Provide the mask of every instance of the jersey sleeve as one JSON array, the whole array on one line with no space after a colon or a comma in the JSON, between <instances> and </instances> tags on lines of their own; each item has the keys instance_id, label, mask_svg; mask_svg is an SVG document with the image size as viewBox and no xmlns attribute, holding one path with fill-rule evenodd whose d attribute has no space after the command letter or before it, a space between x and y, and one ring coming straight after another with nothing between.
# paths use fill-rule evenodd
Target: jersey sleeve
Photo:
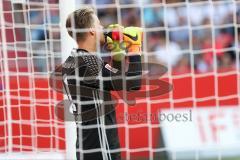
<instances>
[{"instance_id":1,"label":"jersey sleeve","mask_svg":"<svg viewBox=\"0 0 240 160\"><path fill-rule=\"evenodd\" d=\"M86 56L81 56L78 58L78 62L75 66L75 71L74 73L69 75L74 75L79 82L81 87L89 88L94 89L98 89L110 91L111 90L128 90L126 91L136 90L140 89L141 85L141 77L142 71L141 60L141 56L137 55L131 56L128 57L128 62L124 61L118 62L120 61L115 61L113 60L111 64L105 63L98 57L95 55L84 55ZM78 73L78 75L75 74Z\"/></svg>"},{"instance_id":2,"label":"jersey sleeve","mask_svg":"<svg viewBox=\"0 0 240 160\"><path fill-rule=\"evenodd\" d=\"M128 63L125 61L112 61L112 65L105 63L102 69L102 74L104 78L105 79L104 84L106 90L128 90L126 91L136 90L140 89L141 85L142 66L141 65L141 56L139 55L135 55L133 56L129 56L128 59L129 60Z\"/></svg>"}]
</instances>

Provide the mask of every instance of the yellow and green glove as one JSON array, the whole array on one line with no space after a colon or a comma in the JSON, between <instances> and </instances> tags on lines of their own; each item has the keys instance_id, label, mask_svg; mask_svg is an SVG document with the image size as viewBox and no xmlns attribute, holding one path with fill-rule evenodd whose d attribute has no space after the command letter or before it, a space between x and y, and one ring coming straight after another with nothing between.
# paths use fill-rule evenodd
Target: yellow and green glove
<instances>
[{"instance_id":1,"label":"yellow and green glove","mask_svg":"<svg viewBox=\"0 0 240 160\"><path fill-rule=\"evenodd\" d=\"M108 32L105 33L105 35L107 47L108 50L111 51L114 60L121 61L125 56L127 51L128 55L141 55L142 50L142 46L143 32L142 28L138 27L134 27L132 26L124 28L124 27L118 24L112 24L107 27Z\"/></svg>"},{"instance_id":2,"label":"yellow and green glove","mask_svg":"<svg viewBox=\"0 0 240 160\"><path fill-rule=\"evenodd\" d=\"M127 46L127 49L128 55L133 55L137 54L141 55L142 48L141 50L143 35L143 29L139 27L135 27L132 26L124 28L123 33L123 39Z\"/></svg>"},{"instance_id":3,"label":"yellow and green glove","mask_svg":"<svg viewBox=\"0 0 240 160\"><path fill-rule=\"evenodd\" d=\"M110 51L111 51L112 57L115 61L121 61L125 58L126 52L126 47L125 43L123 39L123 34L124 27L118 24L112 24L107 27L107 32L105 34L105 42L107 46L107 50Z\"/></svg>"}]
</instances>

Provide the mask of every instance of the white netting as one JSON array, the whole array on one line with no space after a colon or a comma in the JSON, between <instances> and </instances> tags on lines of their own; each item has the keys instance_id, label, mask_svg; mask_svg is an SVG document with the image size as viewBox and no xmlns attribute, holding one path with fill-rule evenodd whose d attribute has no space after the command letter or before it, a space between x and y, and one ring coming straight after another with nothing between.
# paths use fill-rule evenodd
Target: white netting
<instances>
[{"instance_id":1,"label":"white netting","mask_svg":"<svg viewBox=\"0 0 240 160\"><path fill-rule=\"evenodd\" d=\"M120 100L116 108L117 125L100 126L104 128L117 128L120 141L120 148L109 152L121 151L122 159L132 160L149 159L192 159L196 160L203 159L239 159L240 142L239 138L240 122L237 108L239 104L239 40L240 2L233 0L134 0L71 0L66 8L72 5L76 9L89 5L93 6L104 28L110 24L117 23L127 26L135 26L142 27L144 31L143 46L143 63L163 64L169 71L158 78L174 85L170 92L162 86L164 91L160 90L158 96L152 96L150 90L155 87L151 85L144 86L140 92L145 93L144 97L137 98L135 106L129 106L124 100ZM69 44L60 44L61 40L71 37L60 37L60 21L66 21L60 18L60 12L64 12L64 6L59 12L59 0L22 0L16 1L2 0L0 5L1 27L0 96L0 152L10 155L15 152L20 153L26 152L35 154L44 151L55 153L65 153L66 138L63 122L58 120L54 111L54 106L63 99L63 95L56 92L49 85L49 75L61 61L62 57L67 57L68 53L61 54L61 49ZM159 115L161 110L171 115L172 112L182 114L190 110L194 121L183 125L160 122ZM107 153L107 144L103 139L104 147L93 150L83 150L78 148L79 152L90 153L98 150ZM130 95L123 91L123 95L112 93L125 99ZM152 73L157 73L162 66L152 68ZM145 84L151 84L152 82L146 79ZM99 119L99 123L103 123L104 119ZM102 128L102 135L106 134ZM71 148L75 148L74 142ZM76 132L74 127L72 132Z\"/></svg>"},{"instance_id":2,"label":"white netting","mask_svg":"<svg viewBox=\"0 0 240 160\"><path fill-rule=\"evenodd\" d=\"M62 99L62 95L55 92L49 87L49 73L53 70L56 65L61 63L60 33L59 30L59 6L58 1L14 1L4 0L0 2L1 10L1 68L1 103L0 112L1 116L0 135L0 146L1 158L6 159L17 159L12 157L16 152L16 157L21 158L21 154L27 159L40 159L47 156L39 155L35 157L28 154L35 154L43 152L52 152L56 158L64 157L65 151L65 134L64 123L58 120L54 112L54 106Z\"/></svg>"}]
</instances>

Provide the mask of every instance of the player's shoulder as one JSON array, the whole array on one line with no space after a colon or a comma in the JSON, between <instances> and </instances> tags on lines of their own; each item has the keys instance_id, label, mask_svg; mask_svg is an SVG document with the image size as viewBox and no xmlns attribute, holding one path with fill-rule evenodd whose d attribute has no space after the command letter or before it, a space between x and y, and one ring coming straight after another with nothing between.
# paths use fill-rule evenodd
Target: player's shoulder
<instances>
[{"instance_id":1,"label":"player's shoulder","mask_svg":"<svg viewBox=\"0 0 240 160\"><path fill-rule=\"evenodd\" d=\"M62 66L67 69L74 68L78 67L82 62L83 64L83 58L75 53L77 53L77 52L74 48L71 52L71 55L69 56L68 57L65 61Z\"/></svg>"},{"instance_id":2,"label":"player's shoulder","mask_svg":"<svg viewBox=\"0 0 240 160\"><path fill-rule=\"evenodd\" d=\"M72 55L79 58L80 62L82 60L85 65L102 65L103 63L102 59L96 54L91 53L83 49L79 49L75 52L72 52Z\"/></svg>"},{"instance_id":3,"label":"player's shoulder","mask_svg":"<svg viewBox=\"0 0 240 160\"><path fill-rule=\"evenodd\" d=\"M62 65L62 67L67 69L72 68L74 68L76 65L76 61L73 56L69 56Z\"/></svg>"},{"instance_id":4,"label":"player's shoulder","mask_svg":"<svg viewBox=\"0 0 240 160\"><path fill-rule=\"evenodd\" d=\"M79 49L77 50L73 50L71 53L71 54L66 60L63 65L63 68L74 68L82 66L86 66L93 65L101 66L103 63L102 59L96 55L94 54L92 54L86 51L86 50Z\"/></svg>"}]
</instances>

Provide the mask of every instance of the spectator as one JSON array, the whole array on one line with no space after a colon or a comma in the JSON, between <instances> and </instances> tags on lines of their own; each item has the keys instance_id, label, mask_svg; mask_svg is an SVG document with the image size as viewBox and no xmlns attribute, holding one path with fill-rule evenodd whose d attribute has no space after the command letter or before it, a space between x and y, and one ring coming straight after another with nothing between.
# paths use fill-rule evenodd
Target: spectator
<instances>
[{"instance_id":1,"label":"spectator","mask_svg":"<svg viewBox=\"0 0 240 160\"><path fill-rule=\"evenodd\" d=\"M207 61L203 59L203 54L198 54L194 56L194 65L195 73L205 73L211 70L210 68L212 68L212 65L209 65L209 63L207 63Z\"/></svg>"},{"instance_id":2,"label":"spectator","mask_svg":"<svg viewBox=\"0 0 240 160\"><path fill-rule=\"evenodd\" d=\"M164 21L163 8L159 8L153 7L151 8L146 8L144 11L144 18L145 26L148 27L160 27L164 26L164 22L162 21Z\"/></svg>"},{"instance_id":3,"label":"spectator","mask_svg":"<svg viewBox=\"0 0 240 160\"><path fill-rule=\"evenodd\" d=\"M128 8L126 9L122 9L122 24L125 26L136 26L140 27L141 25L140 9L138 8Z\"/></svg>"},{"instance_id":4,"label":"spectator","mask_svg":"<svg viewBox=\"0 0 240 160\"><path fill-rule=\"evenodd\" d=\"M181 49L179 45L173 42L169 42L167 43L166 35L165 31L161 31L160 33L159 31L159 42L157 46L156 46L154 50L155 50L155 54L156 60L163 64L171 66L175 66L181 57L182 56L181 51Z\"/></svg>"},{"instance_id":5,"label":"spectator","mask_svg":"<svg viewBox=\"0 0 240 160\"><path fill-rule=\"evenodd\" d=\"M173 67L172 74L174 75L183 74L190 73L191 71L190 62L189 55L185 54L186 55L183 55L181 59L180 59L175 67Z\"/></svg>"},{"instance_id":6,"label":"spectator","mask_svg":"<svg viewBox=\"0 0 240 160\"><path fill-rule=\"evenodd\" d=\"M219 57L218 69L219 67L219 72L224 72L231 71L236 69L236 65L235 60L236 62L236 56L234 51L227 51L226 53L225 51L221 57Z\"/></svg>"}]
</instances>

